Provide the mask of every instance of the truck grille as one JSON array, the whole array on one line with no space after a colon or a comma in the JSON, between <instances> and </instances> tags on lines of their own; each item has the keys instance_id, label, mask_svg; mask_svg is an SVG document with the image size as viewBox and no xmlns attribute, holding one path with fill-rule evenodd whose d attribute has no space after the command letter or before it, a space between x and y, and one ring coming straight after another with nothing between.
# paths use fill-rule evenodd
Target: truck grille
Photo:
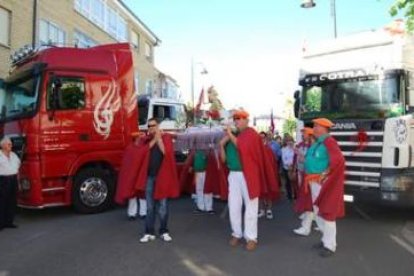
<instances>
[{"instance_id":1,"label":"truck grille","mask_svg":"<svg viewBox=\"0 0 414 276\"><path fill-rule=\"evenodd\" d=\"M381 168L383 145L383 139L384 133L383 129L379 130L374 130L370 129L370 125L379 125L377 120L375 124L367 122L363 123L364 127L358 124L359 131L355 129L349 130L343 130L333 129L331 132L332 137L336 139L340 147L346 161L345 184L354 186L375 187L380 187L381 175ZM361 132L363 133L366 138L362 142L358 137Z\"/></svg>"}]
</instances>

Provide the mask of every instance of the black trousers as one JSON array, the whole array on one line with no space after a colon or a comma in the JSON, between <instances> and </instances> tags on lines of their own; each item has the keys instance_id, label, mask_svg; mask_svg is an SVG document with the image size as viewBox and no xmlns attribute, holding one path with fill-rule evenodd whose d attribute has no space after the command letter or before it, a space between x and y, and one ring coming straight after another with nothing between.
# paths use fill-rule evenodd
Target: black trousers
<instances>
[{"instance_id":1,"label":"black trousers","mask_svg":"<svg viewBox=\"0 0 414 276\"><path fill-rule=\"evenodd\" d=\"M290 181L288 170L283 168L283 175L285 179L285 187L287 195L288 200L291 202L294 196L293 194L292 196L292 190L291 179Z\"/></svg>"},{"instance_id":2,"label":"black trousers","mask_svg":"<svg viewBox=\"0 0 414 276\"><path fill-rule=\"evenodd\" d=\"M17 188L18 186L16 174L11 176L0 176L0 228L4 228L5 226L13 224L17 203Z\"/></svg>"}]
</instances>

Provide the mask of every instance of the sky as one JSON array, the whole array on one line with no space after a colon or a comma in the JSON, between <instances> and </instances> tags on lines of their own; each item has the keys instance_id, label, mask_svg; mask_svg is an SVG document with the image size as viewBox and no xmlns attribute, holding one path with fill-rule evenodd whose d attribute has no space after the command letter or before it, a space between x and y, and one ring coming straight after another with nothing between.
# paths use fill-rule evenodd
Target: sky
<instances>
[{"instance_id":1,"label":"sky","mask_svg":"<svg viewBox=\"0 0 414 276\"><path fill-rule=\"evenodd\" d=\"M292 97L294 90L298 89L298 76L302 47L323 40L332 39L334 35L334 26L331 14L331 0L314 0L316 7L309 9L300 8L301 0L146 0L123 0L130 8L162 41L155 49L155 67L176 79L186 102L191 102L191 65L193 59L195 96L196 100L202 87L215 86L226 109L242 107L254 115L269 114L272 108L275 115L283 116L287 98ZM382 28L394 19L388 13L389 8L395 0L336 0L337 37L370 30ZM201 74L204 66L209 73L205 75Z\"/></svg>"}]
</instances>

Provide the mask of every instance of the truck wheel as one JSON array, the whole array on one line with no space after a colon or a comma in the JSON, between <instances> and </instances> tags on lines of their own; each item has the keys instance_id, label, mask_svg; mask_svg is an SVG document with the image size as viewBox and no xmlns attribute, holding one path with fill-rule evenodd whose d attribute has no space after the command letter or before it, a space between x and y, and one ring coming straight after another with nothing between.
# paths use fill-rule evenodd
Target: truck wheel
<instances>
[{"instance_id":1,"label":"truck wheel","mask_svg":"<svg viewBox=\"0 0 414 276\"><path fill-rule=\"evenodd\" d=\"M86 214L103 212L112 206L115 187L115 181L108 172L100 168L88 168L81 170L75 177L72 192L72 200L74 208L77 212L84 213Z\"/></svg>"}]
</instances>

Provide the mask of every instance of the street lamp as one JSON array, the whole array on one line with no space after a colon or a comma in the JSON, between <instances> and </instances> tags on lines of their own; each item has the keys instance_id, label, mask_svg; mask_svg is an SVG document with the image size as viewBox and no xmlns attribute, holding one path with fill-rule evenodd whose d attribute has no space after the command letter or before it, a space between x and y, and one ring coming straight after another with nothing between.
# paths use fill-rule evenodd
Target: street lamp
<instances>
[{"instance_id":1,"label":"street lamp","mask_svg":"<svg viewBox=\"0 0 414 276\"><path fill-rule=\"evenodd\" d=\"M208 74L208 72L202 62L196 62L195 64L193 57L191 60L191 97L193 109L193 123L195 123L195 116L196 118L195 109L195 92L194 83L195 67L198 65L200 65L202 69L199 73L202 75Z\"/></svg>"},{"instance_id":2,"label":"street lamp","mask_svg":"<svg viewBox=\"0 0 414 276\"><path fill-rule=\"evenodd\" d=\"M331 16L333 21L334 31L334 38L337 38L337 32L336 13L336 2L335 0L331 0ZM312 8L316 6L316 3L312 0L303 0L301 6L303 8Z\"/></svg>"}]
</instances>

